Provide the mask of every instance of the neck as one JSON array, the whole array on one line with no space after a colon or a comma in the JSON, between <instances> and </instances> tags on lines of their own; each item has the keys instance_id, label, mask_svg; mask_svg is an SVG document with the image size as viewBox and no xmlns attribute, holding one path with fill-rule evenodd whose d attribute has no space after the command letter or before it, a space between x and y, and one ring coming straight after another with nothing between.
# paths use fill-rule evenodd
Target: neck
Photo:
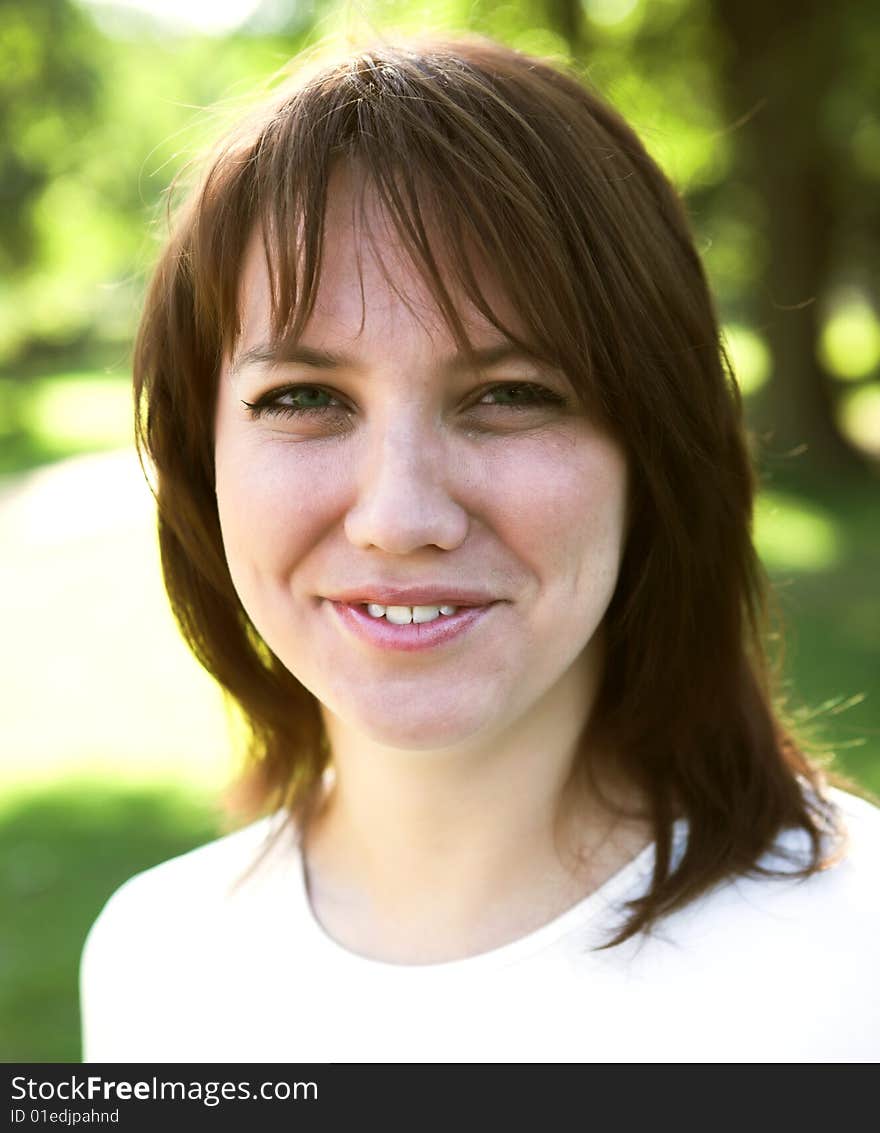
<instances>
[{"instance_id":1,"label":"neck","mask_svg":"<svg viewBox=\"0 0 880 1133\"><path fill-rule=\"evenodd\" d=\"M443 961L496 947L540 927L596 888L648 841L643 824L617 824L595 797L580 789L576 798L570 794L569 779L583 724L583 675L575 672L505 731L444 750L401 751L372 742L324 710L336 774L323 806L305 833L304 847L312 906L330 935L355 952L397 962Z\"/></svg>"}]
</instances>

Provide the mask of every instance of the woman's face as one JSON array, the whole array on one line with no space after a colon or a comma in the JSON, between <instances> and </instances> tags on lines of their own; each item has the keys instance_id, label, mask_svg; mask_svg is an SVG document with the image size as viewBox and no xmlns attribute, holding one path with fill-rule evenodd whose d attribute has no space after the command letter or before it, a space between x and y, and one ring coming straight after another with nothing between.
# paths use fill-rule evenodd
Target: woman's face
<instances>
[{"instance_id":1,"label":"woman's face","mask_svg":"<svg viewBox=\"0 0 880 1133\"><path fill-rule=\"evenodd\" d=\"M585 714L602 657L599 628L615 587L625 534L627 470L624 452L578 408L566 376L527 357L500 351L510 343L464 302L459 307L475 347L487 353L484 368L468 370L424 285L371 205L372 225L382 236L382 258L406 304L388 283L368 241L353 226L349 181L337 175L328 206L322 278L313 314L292 357L275 357L270 348L268 278L260 241L252 240L241 282L242 337L221 371L216 422L216 491L225 550L236 591L259 633L292 674L350 729L389 747L428 750L497 740L535 710ZM486 293L502 316L517 324L502 295L486 281Z\"/></svg>"}]
</instances>

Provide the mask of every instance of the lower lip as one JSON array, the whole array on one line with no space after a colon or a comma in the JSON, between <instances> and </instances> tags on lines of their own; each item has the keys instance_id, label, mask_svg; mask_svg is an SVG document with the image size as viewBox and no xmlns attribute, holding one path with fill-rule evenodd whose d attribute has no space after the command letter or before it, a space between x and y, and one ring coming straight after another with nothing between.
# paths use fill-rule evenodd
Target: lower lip
<instances>
[{"instance_id":1,"label":"lower lip","mask_svg":"<svg viewBox=\"0 0 880 1133\"><path fill-rule=\"evenodd\" d=\"M477 607L464 607L452 615L442 615L430 622L395 625L383 617L374 619L363 606L338 602L330 602L343 624L359 638L379 648L413 652L437 647L463 635L485 617L496 603Z\"/></svg>"}]
</instances>

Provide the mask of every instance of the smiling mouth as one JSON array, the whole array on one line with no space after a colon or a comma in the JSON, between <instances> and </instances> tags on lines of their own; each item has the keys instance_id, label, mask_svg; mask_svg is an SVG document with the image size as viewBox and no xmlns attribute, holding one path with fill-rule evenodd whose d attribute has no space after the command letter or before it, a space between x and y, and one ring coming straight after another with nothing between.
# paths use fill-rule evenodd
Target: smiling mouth
<instances>
[{"instance_id":1,"label":"smiling mouth","mask_svg":"<svg viewBox=\"0 0 880 1133\"><path fill-rule=\"evenodd\" d=\"M458 612L459 606L447 603L436 605L429 604L408 606L402 605L384 605L377 603L359 603L369 616L376 619L384 619L394 625L425 624L441 619L453 616Z\"/></svg>"},{"instance_id":2,"label":"smiling mouth","mask_svg":"<svg viewBox=\"0 0 880 1133\"><path fill-rule=\"evenodd\" d=\"M442 646L466 633L486 616L497 603L493 602L482 605L443 606L451 613L441 613L440 606L387 607L372 603L330 600L344 626L358 638L378 648L404 651L421 650Z\"/></svg>"}]
</instances>

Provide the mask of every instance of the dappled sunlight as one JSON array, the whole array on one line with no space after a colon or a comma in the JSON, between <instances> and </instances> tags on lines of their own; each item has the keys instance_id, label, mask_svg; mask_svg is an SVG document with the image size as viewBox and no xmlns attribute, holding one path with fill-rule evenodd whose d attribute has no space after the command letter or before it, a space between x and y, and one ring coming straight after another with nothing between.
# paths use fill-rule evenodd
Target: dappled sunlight
<instances>
[{"instance_id":1,"label":"dappled sunlight","mask_svg":"<svg viewBox=\"0 0 880 1133\"><path fill-rule=\"evenodd\" d=\"M643 5L642 0L584 0L584 11L587 17L592 23L601 28L611 30L617 28L631 32L634 19L640 18Z\"/></svg>"},{"instance_id":2,"label":"dappled sunlight","mask_svg":"<svg viewBox=\"0 0 880 1133\"><path fill-rule=\"evenodd\" d=\"M129 448L133 441L133 399L130 375L91 370L38 376L0 377L0 474L16 474L52 461L90 451Z\"/></svg>"},{"instance_id":3,"label":"dappled sunlight","mask_svg":"<svg viewBox=\"0 0 880 1133\"><path fill-rule=\"evenodd\" d=\"M93 449L131 444L133 436L133 413L131 379L127 376L121 379L109 379L100 375L75 375L56 375L37 383L28 410L28 417L35 432L40 436L84 449Z\"/></svg>"},{"instance_id":4,"label":"dappled sunlight","mask_svg":"<svg viewBox=\"0 0 880 1133\"><path fill-rule=\"evenodd\" d=\"M765 491L758 497L755 512L754 538L761 559L769 570L812 572L826 571L840 564L845 550L843 531L831 513L817 504L798 497L774 491Z\"/></svg>"},{"instance_id":5,"label":"dappled sunlight","mask_svg":"<svg viewBox=\"0 0 880 1133\"><path fill-rule=\"evenodd\" d=\"M109 9L112 16L128 10L143 12L155 18L170 29L195 29L206 34L222 34L242 24L260 8L262 0L211 0L210 4L202 0L85 0L94 10L99 20L104 14L103 9Z\"/></svg>"},{"instance_id":6,"label":"dappled sunlight","mask_svg":"<svg viewBox=\"0 0 880 1133\"><path fill-rule=\"evenodd\" d=\"M862 449L873 456L880 457L880 381L862 385L855 389L849 390L841 397L838 412L840 423L849 438Z\"/></svg>"},{"instance_id":7,"label":"dappled sunlight","mask_svg":"<svg viewBox=\"0 0 880 1133\"><path fill-rule=\"evenodd\" d=\"M751 395L767 383L771 371L771 359L769 349L764 338L756 332L743 324L731 323L723 327L723 340L731 360L739 388L744 395Z\"/></svg>"},{"instance_id":8,"label":"dappled sunlight","mask_svg":"<svg viewBox=\"0 0 880 1133\"><path fill-rule=\"evenodd\" d=\"M841 380L848 381L858 380L868 376L880 366L880 322L873 308L859 291L847 291L838 296L831 313L824 325L819 339L819 352L822 362L832 375Z\"/></svg>"},{"instance_id":9,"label":"dappled sunlight","mask_svg":"<svg viewBox=\"0 0 880 1133\"><path fill-rule=\"evenodd\" d=\"M570 51L564 37L551 29L543 27L533 27L517 32L511 39L511 46L520 51L563 59L570 58Z\"/></svg>"}]
</instances>

